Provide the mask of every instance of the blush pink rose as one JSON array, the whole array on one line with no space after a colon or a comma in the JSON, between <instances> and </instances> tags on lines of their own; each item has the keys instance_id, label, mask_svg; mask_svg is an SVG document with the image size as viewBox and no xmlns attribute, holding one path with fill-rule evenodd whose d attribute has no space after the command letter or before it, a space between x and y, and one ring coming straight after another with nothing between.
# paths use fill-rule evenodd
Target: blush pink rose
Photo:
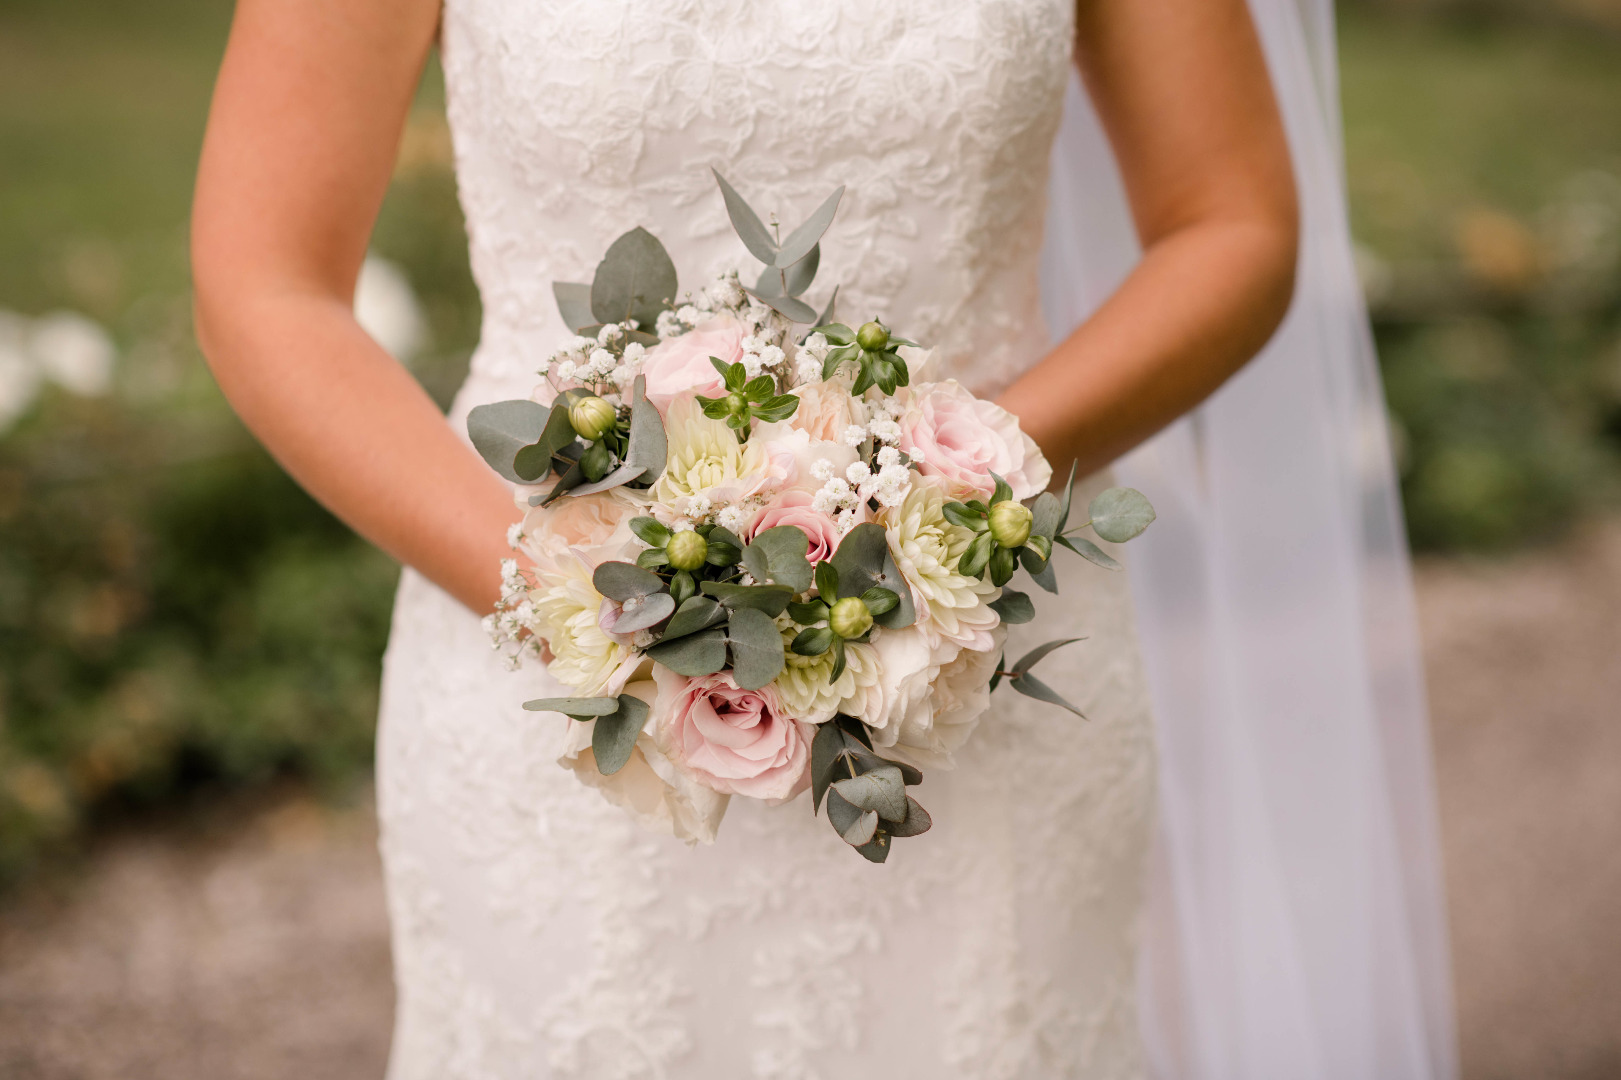
<instances>
[{"instance_id":1,"label":"blush pink rose","mask_svg":"<svg viewBox=\"0 0 1621 1080\"><path fill-rule=\"evenodd\" d=\"M653 669L657 687L655 744L659 750L702 783L719 792L777 801L793 797L808 784L808 753L812 731L787 714L773 686L743 691L726 672L694 678L682 676L660 666Z\"/></svg>"},{"instance_id":2,"label":"blush pink rose","mask_svg":"<svg viewBox=\"0 0 1621 1080\"><path fill-rule=\"evenodd\" d=\"M904 410L898 422L902 433L900 448L918 459L919 472L943 478L958 498L970 493L987 498L994 490L993 472L1009 482L1015 499L1026 499L1043 491L1051 480L1052 470L1033 440L1022 432L1015 417L994 403L977 398L954 380L912 388L904 397Z\"/></svg>"},{"instance_id":3,"label":"blush pink rose","mask_svg":"<svg viewBox=\"0 0 1621 1080\"><path fill-rule=\"evenodd\" d=\"M752 542L755 536L768 529L779 526L794 526L804 532L808 541L807 558L812 564L832 558L840 542L837 524L829 515L813 510L814 497L811 493L800 489L791 489L783 492L757 514L742 536L745 542Z\"/></svg>"},{"instance_id":4,"label":"blush pink rose","mask_svg":"<svg viewBox=\"0 0 1621 1080\"><path fill-rule=\"evenodd\" d=\"M690 392L712 397L718 395L724 384L709 358L713 356L728 364L741 361L743 354L741 326L729 317L720 317L702 324L686 334L663 342L645 352L642 370L646 378L646 397L662 412L678 394Z\"/></svg>"}]
</instances>

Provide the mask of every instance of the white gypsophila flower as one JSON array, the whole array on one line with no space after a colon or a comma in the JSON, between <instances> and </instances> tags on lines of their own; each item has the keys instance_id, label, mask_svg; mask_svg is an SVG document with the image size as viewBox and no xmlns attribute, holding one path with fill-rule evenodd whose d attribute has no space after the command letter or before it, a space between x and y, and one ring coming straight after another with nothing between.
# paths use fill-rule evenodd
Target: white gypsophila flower
<instances>
[{"instance_id":1,"label":"white gypsophila flower","mask_svg":"<svg viewBox=\"0 0 1621 1080\"><path fill-rule=\"evenodd\" d=\"M600 327L596 339L596 343L605 346L610 344L623 336L624 331L618 324L608 323Z\"/></svg>"},{"instance_id":2,"label":"white gypsophila flower","mask_svg":"<svg viewBox=\"0 0 1621 1080\"><path fill-rule=\"evenodd\" d=\"M684 330L674 312L666 310L658 315L655 326L655 334L662 339L672 338L680 335Z\"/></svg>"},{"instance_id":3,"label":"white gypsophila flower","mask_svg":"<svg viewBox=\"0 0 1621 1080\"><path fill-rule=\"evenodd\" d=\"M883 446L877 451L876 460L881 469L900 464L900 452L895 446Z\"/></svg>"},{"instance_id":4,"label":"white gypsophila flower","mask_svg":"<svg viewBox=\"0 0 1621 1080\"><path fill-rule=\"evenodd\" d=\"M625 364L635 364L640 362L644 357L646 350L644 345L638 342L631 342L624 347L621 359Z\"/></svg>"},{"instance_id":5,"label":"white gypsophila flower","mask_svg":"<svg viewBox=\"0 0 1621 1080\"><path fill-rule=\"evenodd\" d=\"M567 381L575 377L577 366L573 360L565 359L556 365L553 373L560 379Z\"/></svg>"},{"instance_id":6,"label":"white gypsophila flower","mask_svg":"<svg viewBox=\"0 0 1621 1080\"><path fill-rule=\"evenodd\" d=\"M400 362L408 364L427 343L428 329L419 301L405 273L397 264L375 255L367 255L357 280L353 306L356 321L386 352Z\"/></svg>"},{"instance_id":7,"label":"white gypsophila flower","mask_svg":"<svg viewBox=\"0 0 1621 1080\"><path fill-rule=\"evenodd\" d=\"M880 417L869 421L868 430L877 441L885 443L894 443L899 441L902 435L901 427L895 420L885 417Z\"/></svg>"},{"instance_id":8,"label":"white gypsophila flower","mask_svg":"<svg viewBox=\"0 0 1621 1080\"><path fill-rule=\"evenodd\" d=\"M717 515L717 523L723 528L735 533L741 530L748 521L749 515L741 505L733 504L723 508Z\"/></svg>"},{"instance_id":9,"label":"white gypsophila flower","mask_svg":"<svg viewBox=\"0 0 1621 1080\"><path fill-rule=\"evenodd\" d=\"M813 461L810 468L811 474L816 480L825 482L833 477L835 468L831 460L824 457Z\"/></svg>"},{"instance_id":10,"label":"white gypsophila flower","mask_svg":"<svg viewBox=\"0 0 1621 1080\"><path fill-rule=\"evenodd\" d=\"M690 304L686 304L677 309L676 316L680 322L690 327L702 321L701 316L697 308Z\"/></svg>"},{"instance_id":11,"label":"white gypsophila flower","mask_svg":"<svg viewBox=\"0 0 1621 1080\"><path fill-rule=\"evenodd\" d=\"M598 348L591 353L588 359L587 370L592 374L598 376L604 376L615 368L617 360L611 352L606 349Z\"/></svg>"},{"instance_id":12,"label":"white gypsophila flower","mask_svg":"<svg viewBox=\"0 0 1621 1080\"><path fill-rule=\"evenodd\" d=\"M695 495L688 500L686 512L689 518L698 521L706 520L711 512L712 506L711 501L707 496Z\"/></svg>"},{"instance_id":13,"label":"white gypsophila flower","mask_svg":"<svg viewBox=\"0 0 1621 1080\"><path fill-rule=\"evenodd\" d=\"M117 350L109 334L95 321L73 312L61 311L46 315L35 322L30 337L29 346L42 375L73 393L88 397L98 397L110 392Z\"/></svg>"},{"instance_id":14,"label":"white gypsophila flower","mask_svg":"<svg viewBox=\"0 0 1621 1080\"><path fill-rule=\"evenodd\" d=\"M866 439L868 435L867 429L863 425L852 424L847 426L842 434L842 442L851 447L859 447Z\"/></svg>"},{"instance_id":15,"label":"white gypsophila flower","mask_svg":"<svg viewBox=\"0 0 1621 1080\"><path fill-rule=\"evenodd\" d=\"M806 384L814 382L820 378L821 363L811 356L801 351L794 370L795 379L797 384Z\"/></svg>"},{"instance_id":16,"label":"white gypsophila flower","mask_svg":"<svg viewBox=\"0 0 1621 1080\"><path fill-rule=\"evenodd\" d=\"M517 548L525 537L525 534L521 522L516 522L511 525L507 531L506 538L509 547Z\"/></svg>"},{"instance_id":17,"label":"white gypsophila flower","mask_svg":"<svg viewBox=\"0 0 1621 1080\"><path fill-rule=\"evenodd\" d=\"M830 343L822 332L818 331L808 335L801 347L805 351L818 360L824 360L831 347Z\"/></svg>"},{"instance_id":18,"label":"white gypsophila flower","mask_svg":"<svg viewBox=\"0 0 1621 1080\"><path fill-rule=\"evenodd\" d=\"M737 306L743 299L743 294L735 279L728 275L721 278L707 287L705 291L706 296L715 307L730 308Z\"/></svg>"},{"instance_id":19,"label":"white gypsophila flower","mask_svg":"<svg viewBox=\"0 0 1621 1080\"><path fill-rule=\"evenodd\" d=\"M741 361L744 367L747 377L751 379L759 376L763 371L763 366L760 354L752 352L744 352Z\"/></svg>"},{"instance_id":20,"label":"white gypsophila flower","mask_svg":"<svg viewBox=\"0 0 1621 1080\"><path fill-rule=\"evenodd\" d=\"M846 470L845 476L850 484L859 487L869 482L872 478L872 474L867 464L858 460L850 464Z\"/></svg>"},{"instance_id":21,"label":"white gypsophila flower","mask_svg":"<svg viewBox=\"0 0 1621 1080\"><path fill-rule=\"evenodd\" d=\"M682 532L693 531L695 527L692 521L685 518L679 518L670 527L673 532Z\"/></svg>"}]
</instances>

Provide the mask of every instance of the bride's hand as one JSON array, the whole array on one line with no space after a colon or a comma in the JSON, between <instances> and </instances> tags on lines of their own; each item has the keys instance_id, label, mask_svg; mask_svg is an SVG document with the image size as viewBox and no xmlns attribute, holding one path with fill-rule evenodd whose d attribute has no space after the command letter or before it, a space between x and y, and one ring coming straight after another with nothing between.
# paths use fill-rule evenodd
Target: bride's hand
<instances>
[{"instance_id":1,"label":"bride's hand","mask_svg":"<svg viewBox=\"0 0 1621 1080\"><path fill-rule=\"evenodd\" d=\"M511 555L504 534L518 515L507 488L454 433L416 381L368 337L351 316L354 286L418 78L438 27L438 0L240 0L213 104L198 180L192 234L198 337L220 385L242 418L292 475L328 507L391 554L418 569L476 610L489 611L499 595L499 561Z\"/></svg>"},{"instance_id":2,"label":"bride's hand","mask_svg":"<svg viewBox=\"0 0 1621 1080\"><path fill-rule=\"evenodd\" d=\"M1197 405L1260 350L1280 322L1292 296L1298 225L1292 166L1271 85L1245 0L1170 0L1153 4L1109 0L1078 4L1076 59L1120 166L1145 255L1114 295L1079 329L1010 387L1000 399L1044 450L1061 477L1077 459L1082 475L1100 468Z\"/></svg>"}]
</instances>

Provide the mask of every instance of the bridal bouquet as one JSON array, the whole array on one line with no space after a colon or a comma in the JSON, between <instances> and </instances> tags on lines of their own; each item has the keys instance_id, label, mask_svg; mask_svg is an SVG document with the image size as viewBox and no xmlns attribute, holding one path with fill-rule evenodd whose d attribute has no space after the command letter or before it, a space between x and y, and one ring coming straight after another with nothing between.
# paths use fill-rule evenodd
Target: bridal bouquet
<instances>
[{"instance_id":1,"label":"bridal bouquet","mask_svg":"<svg viewBox=\"0 0 1621 1080\"><path fill-rule=\"evenodd\" d=\"M1052 470L1012 415L951 381L915 382L929 355L876 320L855 328L832 321L836 288L821 314L805 302L843 187L783 239L717 174L727 211L745 247L766 266L750 287L732 272L678 303L677 271L661 243L640 227L614 241L589 284L555 283L557 306L577 336L544 363L534 397L480 406L467 419L472 442L490 465L519 488L526 514L509 539L528 561L504 564L504 597L485 625L513 662L532 655L577 696L528 701L524 708L571 717L564 763L617 804L687 840L712 841L731 795L781 802L809 788L840 837L871 861L883 862L893 839L928 831L931 817L906 790L922 781L921 767L949 766L1001 684L1080 714L1030 669L1067 640L1044 643L1010 666L1002 653L1007 626L1034 618L1031 596L1008 587L1019 567L1042 589L1057 591L1051 554L1058 544L1107 569L1119 566L1079 530L1119 543L1140 534L1154 514L1134 490L1114 488L1093 499L1085 525L1069 526L1073 471L1062 495L1046 492Z\"/></svg>"}]
</instances>

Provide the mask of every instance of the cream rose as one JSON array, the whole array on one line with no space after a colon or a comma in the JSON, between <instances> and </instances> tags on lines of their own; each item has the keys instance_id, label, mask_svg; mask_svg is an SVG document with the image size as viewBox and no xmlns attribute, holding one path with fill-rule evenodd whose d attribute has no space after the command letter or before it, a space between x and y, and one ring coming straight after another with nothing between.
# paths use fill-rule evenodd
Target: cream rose
<instances>
[{"instance_id":1,"label":"cream rose","mask_svg":"<svg viewBox=\"0 0 1621 1080\"><path fill-rule=\"evenodd\" d=\"M807 433L812 440L826 442L842 442L846 429L852 425L864 425L869 417L865 403L850 394L848 382L839 377L833 380L808 382L792 391L801 400L795 412L785 423Z\"/></svg>"},{"instance_id":2,"label":"cream rose","mask_svg":"<svg viewBox=\"0 0 1621 1080\"><path fill-rule=\"evenodd\" d=\"M717 792L782 801L798 793L808 782L808 759L811 730L786 711L774 686L753 690L741 690L727 672L689 679L661 666L653 668L657 688L655 746L660 752Z\"/></svg>"},{"instance_id":3,"label":"cream rose","mask_svg":"<svg viewBox=\"0 0 1621 1080\"><path fill-rule=\"evenodd\" d=\"M1014 416L993 403L978 399L954 380L904 389L897 397L905 406L898 422L901 429L900 448L917 459L920 473L944 478L954 495L988 497L994 489L993 472L1007 480L1016 499L1030 498L1045 489L1051 479L1051 469L1034 442L1021 431Z\"/></svg>"},{"instance_id":4,"label":"cream rose","mask_svg":"<svg viewBox=\"0 0 1621 1080\"><path fill-rule=\"evenodd\" d=\"M634 537L628 527L630 518L647 512L644 502L637 496L620 488L591 495L563 497L546 507L527 507L521 526L520 550L539 562L557 558L570 549L578 552L594 565L608 559L620 557Z\"/></svg>"},{"instance_id":5,"label":"cream rose","mask_svg":"<svg viewBox=\"0 0 1621 1080\"><path fill-rule=\"evenodd\" d=\"M714 397L722 389L723 383L709 357L716 357L726 364L741 362L743 330L736 320L726 315L705 322L688 333L663 341L643 355L642 372L646 378L646 397L663 412L677 396L690 392Z\"/></svg>"}]
</instances>

